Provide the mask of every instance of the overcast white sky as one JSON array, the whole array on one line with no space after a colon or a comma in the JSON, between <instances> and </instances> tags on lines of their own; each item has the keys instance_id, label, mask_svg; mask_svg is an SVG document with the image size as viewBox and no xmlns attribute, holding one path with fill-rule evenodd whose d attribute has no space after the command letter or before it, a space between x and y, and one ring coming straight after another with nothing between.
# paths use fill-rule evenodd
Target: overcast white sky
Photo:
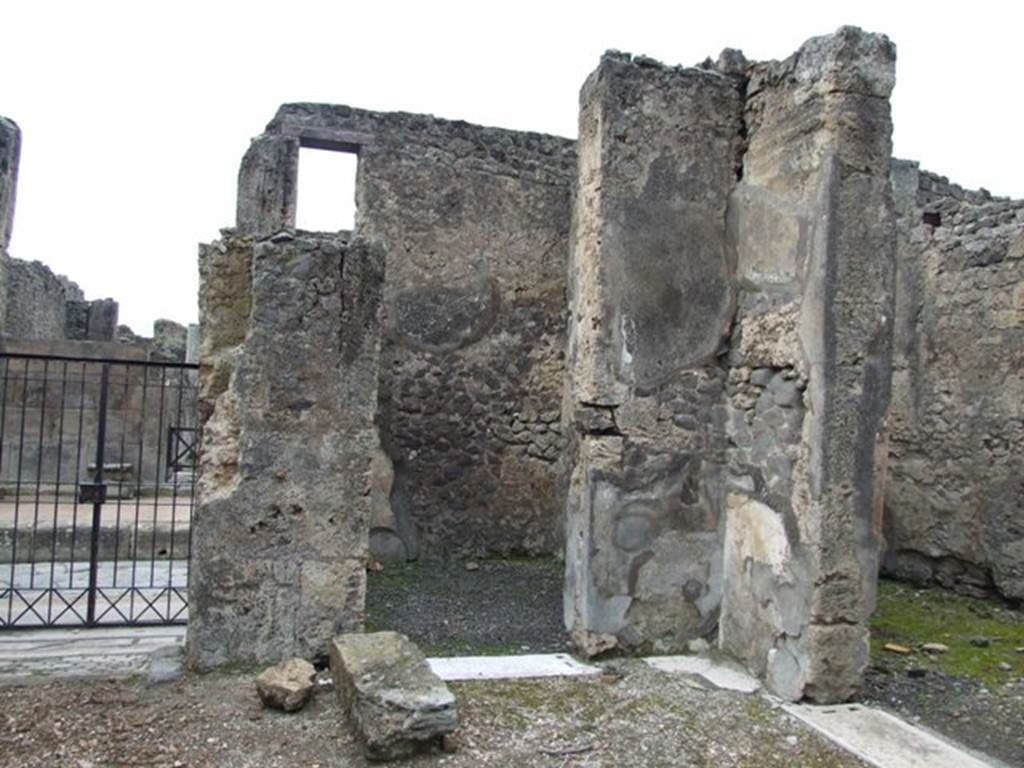
<instances>
[{"instance_id":1,"label":"overcast white sky","mask_svg":"<svg viewBox=\"0 0 1024 768\"><path fill-rule=\"evenodd\" d=\"M196 243L216 238L219 228L233 224L236 172L245 148L284 101L324 101L381 110L404 110L492 125L575 136L578 88L607 48L646 54L669 63L693 64L727 46L739 47L752 59L785 58L807 38L849 23L890 35L898 47L897 88L893 98L895 152L972 189L982 185L996 194L1024 198L1024 154L1021 150L1020 40L1024 6L1015 2L753 2L535 2L531 0L491 3L345 1L149 2L6 0L0 10L0 113L17 121L24 133L12 256L42 261L80 283L89 298L112 297L121 303L121 321L146 334L157 317L196 321Z\"/></svg>"}]
</instances>

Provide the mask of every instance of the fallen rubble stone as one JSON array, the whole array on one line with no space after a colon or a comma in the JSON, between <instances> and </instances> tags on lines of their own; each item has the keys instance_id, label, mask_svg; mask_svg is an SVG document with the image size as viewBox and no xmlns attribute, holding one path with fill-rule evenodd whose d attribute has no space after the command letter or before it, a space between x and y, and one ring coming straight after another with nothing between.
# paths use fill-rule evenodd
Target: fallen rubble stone
<instances>
[{"instance_id":1,"label":"fallen rubble stone","mask_svg":"<svg viewBox=\"0 0 1024 768\"><path fill-rule=\"evenodd\" d=\"M315 667L307 661L300 658L292 658L268 668L256 678L256 690L264 705L287 712L298 711L304 706L310 697L314 688Z\"/></svg>"},{"instance_id":2,"label":"fallen rubble stone","mask_svg":"<svg viewBox=\"0 0 1024 768\"><path fill-rule=\"evenodd\" d=\"M457 716L455 698L443 681L432 671L420 649L403 635L395 632L378 632L365 634L346 634L335 637L330 646L330 664L339 700L363 745L366 756L374 760L398 759L432 747L443 748L443 738L457 727Z\"/></svg>"},{"instance_id":3,"label":"fallen rubble stone","mask_svg":"<svg viewBox=\"0 0 1024 768\"><path fill-rule=\"evenodd\" d=\"M913 653L912 649L906 646L894 643L887 643L883 646L885 651L902 655L909 655Z\"/></svg>"}]
</instances>

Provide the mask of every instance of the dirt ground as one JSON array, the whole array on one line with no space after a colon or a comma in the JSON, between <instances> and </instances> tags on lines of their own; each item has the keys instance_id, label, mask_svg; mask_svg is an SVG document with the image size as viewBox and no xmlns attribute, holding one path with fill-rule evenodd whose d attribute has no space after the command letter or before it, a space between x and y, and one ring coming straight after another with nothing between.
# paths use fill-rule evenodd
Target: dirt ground
<instances>
[{"instance_id":1,"label":"dirt ground","mask_svg":"<svg viewBox=\"0 0 1024 768\"><path fill-rule=\"evenodd\" d=\"M556 768L693 766L703 768L865 768L863 763L842 752L762 698L701 688L681 677L655 671L636 661L621 661L598 678L454 684L461 724L453 740L453 752L421 756L405 764L413 766ZM367 765L344 722L332 688L324 685L305 710L291 716L263 709L255 694L251 674L193 676L171 683L152 685L139 681L66 681L0 687L0 766L15 768L124 768L140 766L175 768L336 768Z\"/></svg>"}]
</instances>

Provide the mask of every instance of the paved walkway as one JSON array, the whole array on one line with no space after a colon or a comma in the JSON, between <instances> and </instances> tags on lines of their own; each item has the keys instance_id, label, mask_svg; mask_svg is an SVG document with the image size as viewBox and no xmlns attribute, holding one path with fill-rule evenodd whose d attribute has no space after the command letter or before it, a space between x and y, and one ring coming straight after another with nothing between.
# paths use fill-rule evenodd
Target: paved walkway
<instances>
[{"instance_id":1,"label":"paved walkway","mask_svg":"<svg viewBox=\"0 0 1024 768\"><path fill-rule=\"evenodd\" d=\"M166 627L51 629L0 632L0 681L30 678L97 676L123 677L139 674L145 671L154 652L163 653L184 647L185 626L164 626Z\"/></svg>"}]
</instances>

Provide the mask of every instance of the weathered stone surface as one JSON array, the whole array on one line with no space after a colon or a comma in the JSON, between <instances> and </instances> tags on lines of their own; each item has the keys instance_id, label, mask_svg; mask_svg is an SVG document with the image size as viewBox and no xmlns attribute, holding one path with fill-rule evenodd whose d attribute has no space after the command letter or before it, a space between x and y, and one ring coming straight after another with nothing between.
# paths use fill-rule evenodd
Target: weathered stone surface
<instances>
[{"instance_id":1,"label":"weathered stone surface","mask_svg":"<svg viewBox=\"0 0 1024 768\"><path fill-rule=\"evenodd\" d=\"M0 115L0 252L5 252L9 245L13 225L20 151L21 135L19 128L15 122Z\"/></svg>"},{"instance_id":2,"label":"weathered stone surface","mask_svg":"<svg viewBox=\"0 0 1024 768\"><path fill-rule=\"evenodd\" d=\"M725 233L726 208L740 152L742 99L737 82L713 72L665 67L619 54L607 54L581 93L579 170L570 271L569 428L574 435L572 475L569 483L566 624L580 649L604 650L611 636L622 647L664 652L683 650L688 640L711 632L716 622L721 590L720 502L725 451L721 406L727 376L716 355L730 325L735 297Z\"/></svg>"},{"instance_id":3,"label":"weathered stone surface","mask_svg":"<svg viewBox=\"0 0 1024 768\"><path fill-rule=\"evenodd\" d=\"M193 667L205 668L231 662L264 663L295 655L309 658L326 652L329 639L339 631L359 629L363 608L370 513L371 457L379 446L374 420L377 398L380 299L384 273L381 249L363 241L348 242L336 236L277 237L262 241L233 236L202 249L200 415L204 423L193 540L188 654Z\"/></svg>"},{"instance_id":4,"label":"weathered stone surface","mask_svg":"<svg viewBox=\"0 0 1024 768\"><path fill-rule=\"evenodd\" d=\"M69 339L88 341L113 341L117 336L119 305L110 298L91 301L66 300L64 336Z\"/></svg>"},{"instance_id":5,"label":"weathered stone surface","mask_svg":"<svg viewBox=\"0 0 1024 768\"><path fill-rule=\"evenodd\" d=\"M239 234L265 237L281 231L294 228L296 219L296 191L299 155L299 142L295 137L262 135L253 140L241 163L238 180L236 226Z\"/></svg>"},{"instance_id":6,"label":"weathered stone surface","mask_svg":"<svg viewBox=\"0 0 1024 768\"><path fill-rule=\"evenodd\" d=\"M894 235L892 201L888 183L891 129L888 98L893 82L894 48L886 38L843 27L836 34L811 40L786 61L754 65L749 72L745 117L748 135L742 180L733 194L729 214L730 236L735 244L741 289L729 360L729 494L720 641L723 648L741 658L780 695L826 702L844 700L856 693L867 658L867 619L872 608L878 556L876 509L876 443L888 402L893 310Z\"/></svg>"},{"instance_id":7,"label":"weathered stone surface","mask_svg":"<svg viewBox=\"0 0 1024 768\"><path fill-rule=\"evenodd\" d=\"M458 723L455 698L442 680L432 672L420 649L403 635L393 632L379 632L368 634L348 634L337 637L331 644L330 663L339 700L370 759L389 760L409 756L422 749L438 746L444 735L454 731Z\"/></svg>"},{"instance_id":8,"label":"weathered stone surface","mask_svg":"<svg viewBox=\"0 0 1024 768\"><path fill-rule=\"evenodd\" d=\"M985 193L964 190L908 162L898 162L893 171L899 225L897 314L892 406L889 418L889 478L885 499L886 572L921 582L934 581L970 594L982 594L994 587L1007 598L1024 598L1024 442L1024 272L1024 201L992 198Z\"/></svg>"},{"instance_id":9,"label":"weathered stone surface","mask_svg":"<svg viewBox=\"0 0 1024 768\"><path fill-rule=\"evenodd\" d=\"M256 677L255 684L258 695L265 706L288 712L298 711L304 707L315 689L315 668L306 660L299 658L291 658L266 669Z\"/></svg>"},{"instance_id":10,"label":"weathered stone surface","mask_svg":"<svg viewBox=\"0 0 1024 768\"><path fill-rule=\"evenodd\" d=\"M563 502L567 511L566 625L580 648L677 651L719 627L719 642L785 697L837 701L855 692L867 657L866 618L873 604L884 496L888 510L889 568L897 573L983 591L993 581L1010 596L1021 581L1020 424L1019 376L1021 206L949 187L913 169L892 177L901 192L900 353L896 407L886 433L892 355L895 229L889 170L894 49L885 37L846 28L808 42L785 62L750 63L736 50L694 69L664 67L647 58L608 53L582 90L579 143L404 114L384 114L319 104L285 104L247 153L240 175L237 232L203 250L202 415L205 421L199 545L195 657L208 664L274 652L314 652L333 627L356 628L362 606L362 560L498 551L550 552L558 546ZM307 310L333 301L329 246L343 236L295 234L295 173L300 146L358 153L356 242L375 243L388 255L381 365L341 365L348 333ZM337 386L335 371L357 371L359 384ZM338 533L320 537L322 520L346 522Z\"/></svg>"}]
</instances>

